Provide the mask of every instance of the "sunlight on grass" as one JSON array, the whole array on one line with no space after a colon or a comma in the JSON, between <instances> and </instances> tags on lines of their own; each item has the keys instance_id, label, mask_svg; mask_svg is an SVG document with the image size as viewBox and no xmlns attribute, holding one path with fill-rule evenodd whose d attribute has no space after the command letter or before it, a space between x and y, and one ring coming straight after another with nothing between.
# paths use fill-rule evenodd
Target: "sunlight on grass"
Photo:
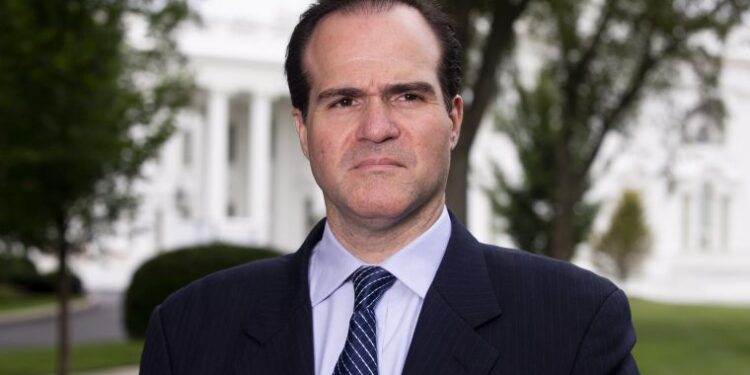
<instances>
[{"instance_id":1,"label":"sunlight on grass","mask_svg":"<svg viewBox=\"0 0 750 375\"><path fill-rule=\"evenodd\" d=\"M139 362L142 346L142 342L130 342L126 343L115 343L89 344L74 347L72 353L72 370L76 372L98 369L135 365ZM55 348L45 347L43 348L35 348L0 350L0 374L27 375L42 375L54 373L55 355Z\"/></svg>"},{"instance_id":2,"label":"sunlight on grass","mask_svg":"<svg viewBox=\"0 0 750 375\"><path fill-rule=\"evenodd\" d=\"M0 314L8 312L46 305L53 306L55 302L55 295L51 294L25 294L3 284L0 284Z\"/></svg>"},{"instance_id":3,"label":"sunlight on grass","mask_svg":"<svg viewBox=\"0 0 750 375\"><path fill-rule=\"evenodd\" d=\"M706 375L711 374L734 375L744 375L749 373L750 365L750 308L736 308L705 306L687 306L660 304L632 299L633 320L638 334L638 341L634 353L642 374L653 375ZM73 369L77 372L97 369L137 365L143 342L93 344L75 347L73 351ZM27 375L39 375L54 373L55 350L49 347L8 350L0 350L0 374Z\"/></svg>"},{"instance_id":4,"label":"sunlight on grass","mask_svg":"<svg viewBox=\"0 0 750 375\"><path fill-rule=\"evenodd\" d=\"M54 307L55 303L55 296L51 295L30 295L26 296L17 296L11 299L6 299L0 298L0 313L2 313L20 310L42 306L47 306Z\"/></svg>"},{"instance_id":5,"label":"sunlight on grass","mask_svg":"<svg viewBox=\"0 0 750 375\"><path fill-rule=\"evenodd\" d=\"M706 306L685 306L660 304L636 300L631 302L638 339L634 354L642 373L650 375L700 375L704 374L745 375L750 373L750 308L737 308Z\"/></svg>"}]
</instances>

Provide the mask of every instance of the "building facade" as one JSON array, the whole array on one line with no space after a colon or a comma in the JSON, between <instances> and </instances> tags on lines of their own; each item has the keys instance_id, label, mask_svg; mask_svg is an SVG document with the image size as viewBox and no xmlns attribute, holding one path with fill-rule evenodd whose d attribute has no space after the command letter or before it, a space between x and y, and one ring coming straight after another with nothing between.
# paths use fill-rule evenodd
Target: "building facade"
<instances>
[{"instance_id":1,"label":"building facade","mask_svg":"<svg viewBox=\"0 0 750 375\"><path fill-rule=\"evenodd\" d=\"M202 3L203 26L190 25L179 33L179 45L188 60L200 90L191 108L180 115L177 133L165 146L159 158L144 169L145 179L136 185L143 201L136 215L119 222L113 235L101 242L101 250L75 258L75 265L90 289L125 289L134 270L144 261L158 253L189 245L219 241L276 248L288 252L294 251L315 222L324 216L323 198L301 153L291 116L291 105L283 72L284 48L297 18L306 5L304 1L285 1L262 8L220 0ZM671 119L690 100L677 89L674 101L654 100L645 105L633 136L627 140L614 138L606 147L611 155L619 155L610 166L598 172L592 198L604 203L596 228L602 229L620 194L626 189L637 189L643 196L654 245L636 277L622 284L630 294L664 301L750 303L750 233L742 225L750 219L750 99L750 35L745 28L734 35L727 49L722 92L729 115L720 130L702 123L700 118ZM489 202L481 189L487 185L490 165L497 159L512 172L515 158L508 140L494 133L490 121L481 128L473 153L468 225L481 241L513 246L494 226ZM593 267L586 244L575 261L585 267ZM682 122L678 127L659 126L671 121ZM680 129L676 135L664 129Z\"/></svg>"}]
</instances>

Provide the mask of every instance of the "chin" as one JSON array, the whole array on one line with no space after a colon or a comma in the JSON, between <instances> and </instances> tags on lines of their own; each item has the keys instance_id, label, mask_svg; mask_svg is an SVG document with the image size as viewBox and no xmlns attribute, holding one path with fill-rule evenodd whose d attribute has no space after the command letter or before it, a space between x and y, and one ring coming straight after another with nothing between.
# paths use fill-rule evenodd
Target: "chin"
<instances>
[{"instance_id":1,"label":"chin","mask_svg":"<svg viewBox=\"0 0 750 375\"><path fill-rule=\"evenodd\" d=\"M349 205L350 210L357 216L366 219L393 219L401 217L407 214L412 205L408 203L408 199L393 197L379 197L375 198L364 198L352 200Z\"/></svg>"},{"instance_id":2,"label":"chin","mask_svg":"<svg viewBox=\"0 0 750 375\"><path fill-rule=\"evenodd\" d=\"M402 216L407 211L407 207L400 205L394 205L393 203L383 202L368 202L357 207L353 207L353 211L359 216L365 218L371 218L375 219L380 218L396 218Z\"/></svg>"},{"instance_id":3,"label":"chin","mask_svg":"<svg viewBox=\"0 0 750 375\"><path fill-rule=\"evenodd\" d=\"M397 221L407 217L422 208L435 198L436 194L432 189L419 189L411 184L391 184L384 184L350 185L345 188L336 189L334 195L329 196L331 202L344 217L348 216L352 219L367 220L390 222Z\"/></svg>"}]
</instances>

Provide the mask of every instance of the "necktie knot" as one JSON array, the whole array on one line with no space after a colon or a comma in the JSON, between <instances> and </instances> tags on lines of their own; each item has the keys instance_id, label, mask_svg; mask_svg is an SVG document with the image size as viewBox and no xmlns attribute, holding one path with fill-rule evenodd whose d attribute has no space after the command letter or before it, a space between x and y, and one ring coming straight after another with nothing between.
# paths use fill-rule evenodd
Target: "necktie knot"
<instances>
[{"instance_id":1,"label":"necktie knot","mask_svg":"<svg viewBox=\"0 0 750 375\"><path fill-rule=\"evenodd\" d=\"M395 281L395 277L383 268L376 266L362 266L352 273L351 278L354 285L355 299L354 310L367 309L371 310L375 307L385 291L389 289Z\"/></svg>"}]
</instances>

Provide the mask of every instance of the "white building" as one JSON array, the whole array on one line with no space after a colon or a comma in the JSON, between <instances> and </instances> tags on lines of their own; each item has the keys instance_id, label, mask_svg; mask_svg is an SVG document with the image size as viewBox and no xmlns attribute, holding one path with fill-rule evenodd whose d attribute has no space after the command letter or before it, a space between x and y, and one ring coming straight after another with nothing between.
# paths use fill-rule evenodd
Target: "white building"
<instances>
[{"instance_id":1,"label":"white building","mask_svg":"<svg viewBox=\"0 0 750 375\"><path fill-rule=\"evenodd\" d=\"M636 138L617 170L613 170L606 184L635 187L643 192L654 243L651 254L638 278L626 286L632 294L663 300L686 301L714 301L750 304L750 232L743 227L750 219L750 97L750 27L746 25L731 36L724 51L724 68L719 89L728 113L722 130L700 116L685 118L685 104L691 99L690 90L675 93L677 111L660 101L644 107ZM654 124L680 120L684 131L671 135L676 144L668 145L664 134Z\"/></svg>"},{"instance_id":2,"label":"white building","mask_svg":"<svg viewBox=\"0 0 750 375\"><path fill-rule=\"evenodd\" d=\"M283 71L284 48L299 14L307 6L304 0L285 1L260 6L223 0L198 3L205 22L202 28L191 26L180 32L180 47L187 56L201 92L192 110L182 114L177 132L164 148L160 158L145 169L148 179L137 186L144 199L137 216L118 225L117 234L106 243L106 254L86 254L76 259L77 268L87 286L93 289L125 289L135 268L158 252L192 244L219 241L275 247L284 251L295 251L312 225L325 214L321 195L300 150L291 117L291 106ZM594 193L596 199L614 203L625 188L639 189L645 199L649 223L654 239L652 251L637 278L624 285L632 295L675 301L709 301L750 303L750 231L744 230L743 223L750 221L750 127L750 69L750 29L735 34L727 50L722 91L729 114L723 134L709 134L696 122L692 140L665 150L663 132L650 124L662 122L677 111L661 100L645 106L635 138L625 144L613 139L608 146L612 153L623 153L610 168L602 172ZM489 205L479 186L486 183L488 160L501 158L513 169L512 145L500 136L492 133L489 122L480 132L472 156L474 171L469 199L469 227L480 240L511 246L503 235L494 232ZM609 203L603 207L601 224L605 223L611 208ZM585 249L577 260L584 266L588 263Z\"/></svg>"}]
</instances>

